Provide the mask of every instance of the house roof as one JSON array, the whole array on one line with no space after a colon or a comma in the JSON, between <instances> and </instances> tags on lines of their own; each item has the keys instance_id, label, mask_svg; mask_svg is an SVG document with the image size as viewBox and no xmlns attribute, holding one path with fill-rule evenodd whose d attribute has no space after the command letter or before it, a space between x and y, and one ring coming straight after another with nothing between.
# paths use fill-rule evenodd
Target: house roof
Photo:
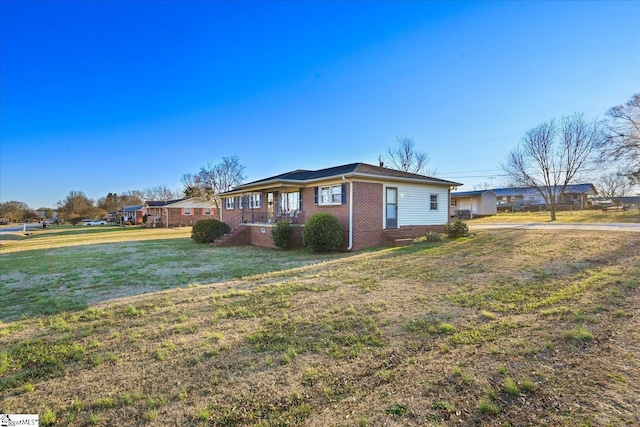
<instances>
[{"instance_id":1,"label":"house roof","mask_svg":"<svg viewBox=\"0 0 640 427\"><path fill-rule=\"evenodd\" d=\"M504 188L492 189L492 191L496 193L497 196L515 196L538 192L532 187L514 187L512 188ZM568 185L565 191L565 194L597 194L594 186L590 182L585 184L572 184ZM559 191L560 188L556 187Z\"/></svg>"},{"instance_id":2,"label":"house roof","mask_svg":"<svg viewBox=\"0 0 640 427\"><path fill-rule=\"evenodd\" d=\"M124 206L123 212L132 212L140 210L143 208L143 205L136 205L134 206Z\"/></svg>"},{"instance_id":3,"label":"house roof","mask_svg":"<svg viewBox=\"0 0 640 427\"><path fill-rule=\"evenodd\" d=\"M145 204L148 207L162 207L179 202L186 200L188 198L184 198L180 199L177 199L165 201L146 201Z\"/></svg>"},{"instance_id":4,"label":"house roof","mask_svg":"<svg viewBox=\"0 0 640 427\"><path fill-rule=\"evenodd\" d=\"M287 184L296 184L300 185L333 178L350 178L354 177L385 178L404 181L414 181L439 185L454 186L459 186L463 184L436 178L362 163L353 163L319 170L296 170L273 176L237 186L232 190L221 194L227 194L239 192L253 188Z\"/></svg>"},{"instance_id":5,"label":"house roof","mask_svg":"<svg viewBox=\"0 0 640 427\"><path fill-rule=\"evenodd\" d=\"M452 199L454 197L469 197L482 195L482 194L490 192L495 194L496 193L492 190L479 190L475 191L457 192L452 192L451 195Z\"/></svg>"},{"instance_id":6,"label":"house roof","mask_svg":"<svg viewBox=\"0 0 640 427\"><path fill-rule=\"evenodd\" d=\"M169 207L174 208L190 208L194 207L196 208L203 207L207 208L212 207L210 208L216 207L214 203L204 199L196 197L189 197L180 199L165 201L150 201L146 202L147 208Z\"/></svg>"},{"instance_id":7,"label":"house roof","mask_svg":"<svg viewBox=\"0 0 640 427\"><path fill-rule=\"evenodd\" d=\"M640 203L640 196L623 196L614 198L618 203L628 204L634 203Z\"/></svg>"}]
</instances>

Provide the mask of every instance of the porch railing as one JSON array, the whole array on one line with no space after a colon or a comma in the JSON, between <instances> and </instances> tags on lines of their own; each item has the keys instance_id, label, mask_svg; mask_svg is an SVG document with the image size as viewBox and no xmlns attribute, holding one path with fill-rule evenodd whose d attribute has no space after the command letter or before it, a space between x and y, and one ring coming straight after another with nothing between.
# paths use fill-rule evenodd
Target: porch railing
<instances>
[{"instance_id":1,"label":"porch railing","mask_svg":"<svg viewBox=\"0 0 640 427\"><path fill-rule=\"evenodd\" d=\"M229 225L232 231L238 228L242 224L265 224L274 223L280 221L286 221L292 224L304 224L304 212L295 210L297 211L283 211L274 213L261 211L246 211L229 219L224 221Z\"/></svg>"}]
</instances>

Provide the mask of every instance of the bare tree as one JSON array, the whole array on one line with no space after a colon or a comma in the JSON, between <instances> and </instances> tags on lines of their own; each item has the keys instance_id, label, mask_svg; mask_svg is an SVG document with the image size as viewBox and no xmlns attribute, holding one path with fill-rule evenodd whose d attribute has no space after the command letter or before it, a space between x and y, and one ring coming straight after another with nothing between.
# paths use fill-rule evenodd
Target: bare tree
<instances>
[{"instance_id":1,"label":"bare tree","mask_svg":"<svg viewBox=\"0 0 640 427\"><path fill-rule=\"evenodd\" d=\"M144 200L163 201L167 201L177 199L181 197L180 193L171 189L165 185L158 185L153 187L145 188L142 193Z\"/></svg>"},{"instance_id":2,"label":"bare tree","mask_svg":"<svg viewBox=\"0 0 640 427\"><path fill-rule=\"evenodd\" d=\"M606 121L607 136L603 149L606 158L613 160L623 169L623 174L627 176L633 183L640 183L640 92L632 96L624 105L620 105L610 108L606 114L608 117Z\"/></svg>"},{"instance_id":3,"label":"bare tree","mask_svg":"<svg viewBox=\"0 0 640 427\"><path fill-rule=\"evenodd\" d=\"M106 210L96 207L94 201L86 196L84 192L80 191L70 191L66 198L57 203L59 216L64 220L72 222L74 225L83 218L93 218L105 216Z\"/></svg>"},{"instance_id":4,"label":"bare tree","mask_svg":"<svg viewBox=\"0 0 640 427\"><path fill-rule=\"evenodd\" d=\"M223 192L230 190L244 181L245 177L244 171L245 167L241 165L238 157L234 155L231 157L223 157L222 161L216 164L210 163L202 167L197 174L187 174L183 175L182 180L184 187L184 194L191 197L199 197L212 201L219 211L219 202L217 195Z\"/></svg>"},{"instance_id":5,"label":"bare tree","mask_svg":"<svg viewBox=\"0 0 640 427\"><path fill-rule=\"evenodd\" d=\"M475 184L473 188L474 188L474 191L484 190L488 190L492 188L491 184L487 182L486 182L479 184Z\"/></svg>"},{"instance_id":6,"label":"bare tree","mask_svg":"<svg viewBox=\"0 0 640 427\"><path fill-rule=\"evenodd\" d=\"M405 137L401 138L397 137L398 144L395 148L389 147L387 150L387 161L390 168L407 172L419 174L425 173L434 174L435 170L425 170L429 162L429 158L426 153L416 150L414 141L410 138Z\"/></svg>"},{"instance_id":7,"label":"bare tree","mask_svg":"<svg viewBox=\"0 0 640 427\"><path fill-rule=\"evenodd\" d=\"M562 199L567 186L573 182L591 161L593 152L602 144L603 136L600 124L596 121L589 123L585 121L582 114L576 114L572 116L562 117L558 122L554 119L542 123L528 131L522 139L520 145L510 153L506 162L502 166L514 185L534 188L543 198L550 211L551 220L556 220L557 203Z\"/></svg>"},{"instance_id":8,"label":"bare tree","mask_svg":"<svg viewBox=\"0 0 640 427\"><path fill-rule=\"evenodd\" d=\"M595 186L600 196L611 199L624 196L630 192L633 187L631 183L623 173L613 172L602 176L596 181Z\"/></svg>"}]
</instances>

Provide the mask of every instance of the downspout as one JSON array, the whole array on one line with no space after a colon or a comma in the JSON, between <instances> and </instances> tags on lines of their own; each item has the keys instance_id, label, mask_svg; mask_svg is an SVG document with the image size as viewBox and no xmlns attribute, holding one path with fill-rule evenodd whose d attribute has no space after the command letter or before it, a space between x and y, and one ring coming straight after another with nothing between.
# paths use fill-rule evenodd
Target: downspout
<instances>
[{"instance_id":1,"label":"downspout","mask_svg":"<svg viewBox=\"0 0 640 427\"><path fill-rule=\"evenodd\" d=\"M353 182L346 179L345 176L342 176L342 180L350 184L349 189L349 242L349 246L347 247L347 251L351 251L353 246Z\"/></svg>"}]
</instances>

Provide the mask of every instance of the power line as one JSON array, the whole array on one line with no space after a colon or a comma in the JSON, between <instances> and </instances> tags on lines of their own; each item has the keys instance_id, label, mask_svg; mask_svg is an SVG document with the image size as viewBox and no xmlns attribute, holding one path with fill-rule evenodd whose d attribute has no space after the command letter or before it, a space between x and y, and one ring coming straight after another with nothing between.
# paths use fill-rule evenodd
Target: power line
<instances>
[{"instance_id":1,"label":"power line","mask_svg":"<svg viewBox=\"0 0 640 427\"><path fill-rule=\"evenodd\" d=\"M517 137L521 137L525 134L516 134L518 135L513 135L486 139L467 142L454 144L450 144L441 146L431 147L426 147L430 150L449 148L459 146L475 144L480 143L493 141Z\"/></svg>"}]
</instances>

